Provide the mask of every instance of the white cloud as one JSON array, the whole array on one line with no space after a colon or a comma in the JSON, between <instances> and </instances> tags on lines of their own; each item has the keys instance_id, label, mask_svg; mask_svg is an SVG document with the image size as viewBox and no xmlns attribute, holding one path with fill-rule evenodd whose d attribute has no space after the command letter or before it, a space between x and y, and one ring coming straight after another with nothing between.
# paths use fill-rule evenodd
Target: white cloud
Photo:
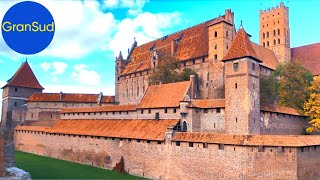
<instances>
[{"instance_id":1,"label":"white cloud","mask_svg":"<svg viewBox=\"0 0 320 180\"><path fill-rule=\"evenodd\" d=\"M51 63L45 62L44 62L40 64L40 66L44 71L48 71L51 67Z\"/></svg>"},{"instance_id":2,"label":"white cloud","mask_svg":"<svg viewBox=\"0 0 320 180\"><path fill-rule=\"evenodd\" d=\"M87 0L69 1L41 0L34 0L46 6L53 16L55 21L56 29L53 40L49 46L36 56L48 56L69 59L77 59L98 50L107 51L112 50L116 56L121 49L125 55L133 41L133 37L136 37L139 44L144 43L153 39L163 36L164 30L175 25L180 22L180 14L176 13L160 13L154 14L147 12L141 12L147 0L105 0L102 6L96 1ZM107 10L107 13L102 12L103 8L115 9L116 8L128 8L128 13L132 16L118 21L113 14ZM6 44L0 36L0 54L4 55L11 58L18 59L23 56L13 52ZM3 1L0 7L0 17L3 17L4 13L17 1Z\"/></svg>"},{"instance_id":3,"label":"white cloud","mask_svg":"<svg viewBox=\"0 0 320 180\"><path fill-rule=\"evenodd\" d=\"M113 39L110 41L109 48L113 50L115 56L119 54L120 49L125 57L127 54L127 50L133 42L133 37L136 37L138 44L142 44L160 37L164 35L163 32L164 30L177 24L181 22L180 14L176 12L170 13L162 13L154 14L147 12L139 14L136 18L127 18L121 21L118 25L118 30Z\"/></svg>"},{"instance_id":4,"label":"white cloud","mask_svg":"<svg viewBox=\"0 0 320 180\"><path fill-rule=\"evenodd\" d=\"M79 65L75 65L74 68L75 71L71 74L71 78L81 83L81 84L88 85L98 85L100 82L100 76L96 71L92 70L88 70L88 69L87 65L83 64L77 64Z\"/></svg>"},{"instance_id":5,"label":"white cloud","mask_svg":"<svg viewBox=\"0 0 320 180\"><path fill-rule=\"evenodd\" d=\"M55 71L52 73L56 75L59 74L63 74L65 71L68 65L66 63L62 62L53 62L52 65L55 70Z\"/></svg>"}]
</instances>

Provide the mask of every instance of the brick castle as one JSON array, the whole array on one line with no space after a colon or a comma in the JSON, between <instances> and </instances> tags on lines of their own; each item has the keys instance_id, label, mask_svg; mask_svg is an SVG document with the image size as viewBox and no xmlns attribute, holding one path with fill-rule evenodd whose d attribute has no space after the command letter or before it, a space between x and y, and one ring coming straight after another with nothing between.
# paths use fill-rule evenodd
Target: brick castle
<instances>
[{"instance_id":1,"label":"brick castle","mask_svg":"<svg viewBox=\"0 0 320 180\"><path fill-rule=\"evenodd\" d=\"M3 105L1 126L15 126L14 135L15 148L19 150L91 165L112 169L123 159L123 170L131 174L156 179L319 179L320 145L320 136L316 135L309 136L301 135L304 128L308 126L308 120L295 109L273 105L260 104L260 77L270 75L280 63L291 61L299 62L312 72L314 76L320 75L320 43L293 48L290 47L290 34L288 9L282 2L279 6L260 12L260 45L250 41L250 36L242 26L236 31L234 20L234 13L228 8L224 15L139 46L135 40L125 59L121 53L116 57L115 96L105 96L101 93L95 94L42 93L43 89L26 61L3 88ZM199 74L199 81L192 75L189 81L149 86L149 77L159 65L166 53L178 58L182 69L186 67L191 68Z\"/></svg>"}]
</instances>

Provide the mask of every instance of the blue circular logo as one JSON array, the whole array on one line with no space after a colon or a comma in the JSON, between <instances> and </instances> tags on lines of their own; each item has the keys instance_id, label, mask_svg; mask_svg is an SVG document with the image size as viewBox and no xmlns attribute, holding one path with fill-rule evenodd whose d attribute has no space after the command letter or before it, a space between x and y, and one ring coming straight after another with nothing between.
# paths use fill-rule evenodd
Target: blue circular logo
<instances>
[{"instance_id":1,"label":"blue circular logo","mask_svg":"<svg viewBox=\"0 0 320 180\"><path fill-rule=\"evenodd\" d=\"M55 30L55 25L54 20L51 14L47 8L40 4L35 2L29 1L25 1L16 4L9 9L6 13L2 21L1 28L3 38L7 45L13 50L19 53L27 55L35 54L40 52L46 48L51 42L53 38Z\"/></svg>"}]
</instances>

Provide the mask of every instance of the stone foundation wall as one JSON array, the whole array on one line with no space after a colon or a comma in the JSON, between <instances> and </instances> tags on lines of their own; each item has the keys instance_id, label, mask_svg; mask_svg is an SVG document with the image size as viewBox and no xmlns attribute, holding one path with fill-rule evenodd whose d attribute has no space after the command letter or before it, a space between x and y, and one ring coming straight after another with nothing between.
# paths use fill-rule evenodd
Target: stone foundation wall
<instances>
[{"instance_id":1,"label":"stone foundation wall","mask_svg":"<svg viewBox=\"0 0 320 180\"><path fill-rule=\"evenodd\" d=\"M178 143L174 142L154 141L98 137L71 135L48 134L40 132L24 131L15 131L15 146L17 150L38 154L55 158L112 169L120 160L123 156L126 171L131 174L154 179L276 179L280 177L283 179L304 179L307 171L310 177L320 178L316 171L318 167L320 147L314 151L305 151L303 155L300 148L264 147L226 145L218 144L210 144L182 142Z\"/></svg>"},{"instance_id":2,"label":"stone foundation wall","mask_svg":"<svg viewBox=\"0 0 320 180\"><path fill-rule=\"evenodd\" d=\"M4 137L1 131L0 133L0 177L3 177L5 175L4 172Z\"/></svg>"}]
</instances>

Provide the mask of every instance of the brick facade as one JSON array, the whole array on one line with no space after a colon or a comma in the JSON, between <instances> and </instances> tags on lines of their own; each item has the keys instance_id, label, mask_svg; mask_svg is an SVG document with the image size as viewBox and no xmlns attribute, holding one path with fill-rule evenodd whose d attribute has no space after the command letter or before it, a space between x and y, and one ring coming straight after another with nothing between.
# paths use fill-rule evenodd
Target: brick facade
<instances>
[{"instance_id":1,"label":"brick facade","mask_svg":"<svg viewBox=\"0 0 320 180\"><path fill-rule=\"evenodd\" d=\"M314 179L320 178L320 174L317 169L317 164L320 160L318 155L320 150L320 146L305 147L301 148L291 147L245 146L213 144L204 145L203 143L180 142L178 145L175 141L170 142L146 140L124 139L86 136L54 134L48 134L40 132L29 131L20 131L15 133L16 144L16 149L23 151L47 156L60 159L112 169L120 160L123 156L126 171L131 174L154 179L197 179L201 176L201 179L255 179L259 178L264 179L276 179L280 177L283 179L304 179L307 177Z\"/></svg>"}]
</instances>

